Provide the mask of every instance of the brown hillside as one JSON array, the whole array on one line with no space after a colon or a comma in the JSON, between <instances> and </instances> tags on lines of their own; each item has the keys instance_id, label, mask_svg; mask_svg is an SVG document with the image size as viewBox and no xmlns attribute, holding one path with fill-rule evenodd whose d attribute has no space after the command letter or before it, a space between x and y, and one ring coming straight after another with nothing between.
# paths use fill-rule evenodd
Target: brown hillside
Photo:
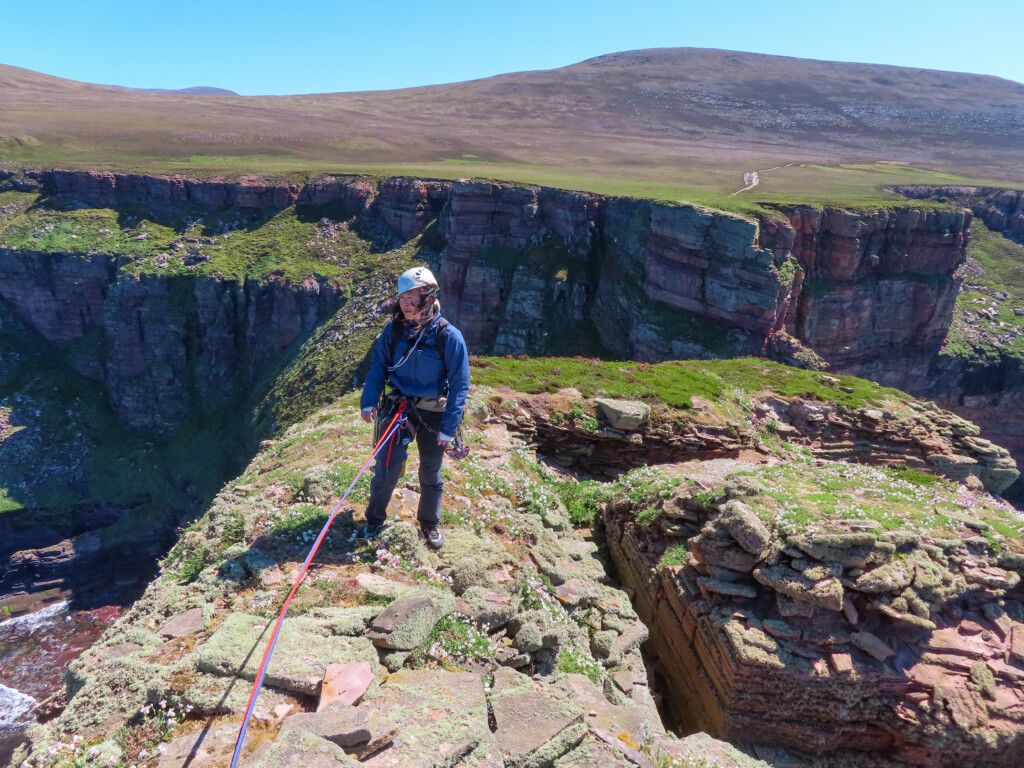
<instances>
[{"instance_id":1,"label":"brown hillside","mask_svg":"<svg viewBox=\"0 0 1024 768\"><path fill-rule=\"evenodd\" d=\"M126 166L188 158L192 154L294 158L302 163L435 163L474 155L487 162L543 164L579 173L620 174L662 179L672 168L732 171L780 162L901 162L1012 182L1024 178L1024 85L994 77L874 65L836 63L704 49L656 49L607 55L557 70L517 73L461 83L390 91L284 96L243 96L144 92L74 82L0 65L0 160L31 163L111 163Z\"/></svg>"}]
</instances>

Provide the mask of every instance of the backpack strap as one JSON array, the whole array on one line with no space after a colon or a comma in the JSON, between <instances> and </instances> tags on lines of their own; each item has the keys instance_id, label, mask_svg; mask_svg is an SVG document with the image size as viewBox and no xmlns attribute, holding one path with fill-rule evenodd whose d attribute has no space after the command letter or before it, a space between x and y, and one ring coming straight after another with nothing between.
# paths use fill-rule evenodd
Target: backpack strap
<instances>
[{"instance_id":1,"label":"backpack strap","mask_svg":"<svg viewBox=\"0 0 1024 768\"><path fill-rule=\"evenodd\" d=\"M439 354L442 363L441 376L438 381L438 398L443 397L447 395L448 389L448 383L447 368L445 354L449 323L445 318L441 317L438 321L435 337L435 350Z\"/></svg>"},{"instance_id":2,"label":"backpack strap","mask_svg":"<svg viewBox=\"0 0 1024 768\"><path fill-rule=\"evenodd\" d=\"M440 317L438 321L435 336L434 348L441 358L442 366L442 375L438 383L438 397L447 395L447 384L446 345L449 323L444 317ZM402 336L402 328L395 318L391 322L391 329L388 340L388 360L393 366L398 344Z\"/></svg>"},{"instance_id":3,"label":"backpack strap","mask_svg":"<svg viewBox=\"0 0 1024 768\"><path fill-rule=\"evenodd\" d=\"M394 318L391 322L391 330L388 343L388 357L389 365L393 365L398 343L402 334L402 329Z\"/></svg>"}]
</instances>

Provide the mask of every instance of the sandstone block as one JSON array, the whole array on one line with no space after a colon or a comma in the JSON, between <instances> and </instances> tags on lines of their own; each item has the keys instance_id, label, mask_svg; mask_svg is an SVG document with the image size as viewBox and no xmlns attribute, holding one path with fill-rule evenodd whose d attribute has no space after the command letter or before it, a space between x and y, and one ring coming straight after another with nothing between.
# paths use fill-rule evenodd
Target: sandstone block
<instances>
[{"instance_id":1,"label":"sandstone block","mask_svg":"<svg viewBox=\"0 0 1024 768\"><path fill-rule=\"evenodd\" d=\"M609 630L605 630L594 633L590 640L591 648L595 655L605 658L611 655L614 643L618 636L616 632Z\"/></svg>"},{"instance_id":2,"label":"sandstone block","mask_svg":"<svg viewBox=\"0 0 1024 768\"><path fill-rule=\"evenodd\" d=\"M380 606L363 606L345 607L322 606L314 608L311 612L311 616L332 633L336 635L356 636L363 632L371 620L383 610Z\"/></svg>"},{"instance_id":3,"label":"sandstone block","mask_svg":"<svg viewBox=\"0 0 1024 768\"><path fill-rule=\"evenodd\" d=\"M378 655L368 639L332 636L311 620L297 617L284 622L265 678L266 684L308 695L318 695L329 664L343 664L364 661L376 665ZM254 679L270 634L269 623L264 618L243 614L231 614L217 630L196 652L196 665L200 671L223 676L239 675L250 681Z\"/></svg>"},{"instance_id":4,"label":"sandstone block","mask_svg":"<svg viewBox=\"0 0 1024 768\"><path fill-rule=\"evenodd\" d=\"M396 650L411 650L425 641L439 620L455 610L455 597L449 593L434 589L424 589L399 599L392 603L372 621L366 635L378 647Z\"/></svg>"},{"instance_id":5,"label":"sandstone block","mask_svg":"<svg viewBox=\"0 0 1024 768\"><path fill-rule=\"evenodd\" d=\"M884 661L895 653L889 645L872 633L862 631L851 634L850 639L853 645L876 659L880 661Z\"/></svg>"},{"instance_id":6,"label":"sandstone block","mask_svg":"<svg viewBox=\"0 0 1024 768\"><path fill-rule=\"evenodd\" d=\"M243 768L338 768L339 766L353 768L362 765L357 760L348 756L342 748L331 742L307 731L293 729L281 733L277 740L257 749L248 761L243 764Z\"/></svg>"},{"instance_id":7,"label":"sandstone block","mask_svg":"<svg viewBox=\"0 0 1024 768\"><path fill-rule=\"evenodd\" d=\"M392 581L376 574L364 571L359 573L356 578L357 583L368 593L377 597L396 598L409 593L414 590L407 585Z\"/></svg>"},{"instance_id":8,"label":"sandstone block","mask_svg":"<svg viewBox=\"0 0 1024 768\"><path fill-rule=\"evenodd\" d=\"M584 607L595 604L602 596L602 592L598 584L588 580L576 578L568 581L554 588L554 595L563 604L574 607Z\"/></svg>"},{"instance_id":9,"label":"sandstone block","mask_svg":"<svg viewBox=\"0 0 1024 768\"><path fill-rule=\"evenodd\" d=\"M479 587L471 587L460 597L456 601L456 611L469 617L473 622L484 625L493 629L502 626L515 614L516 603L510 595Z\"/></svg>"},{"instance_id":10,"label":"sandstone block","mask_svg":"<svg viewBox=\"0 0 1024 768\"><path fill-rule=\"evenodd\" d=\"M238 733L238 725L228 724L211 729L205 728L197 732L176 737L168 743L160 756L157 768L179 768L183 765L195 766L195 768L214 764L222 760L230 760Z\"/></svg>"},{"instance_id":11,"label":"sandstone block","mask_svg":"<svg viewBox=\"0 0 1024 768\"><path fill-rule=\"evenodd\" d=\"M282 734L290 730L299 730L313 734L344 748L347 753L363 759L381 750L391 743L397 733L397 725L377 708L357 708L337 700L317 713L300 713L286 718L281 727Z\"/></svg>"},{"instance_id":12,"label":"sandstone block","mask_svg":"<svg viewBox=\"0 0 1024 768\"><path fill-rule=\"evenodd\" d=\"M650 413L650 406L643 402L622 400L596 399L595 403L602 414L611 426L616 429L627 430L636 429L649 421Z\"/></svg>"},{"instance_id":13,"label":"sandstone block","mask_svg":"<svg viewBox=\"0 0 1024 768\"><path fill-rule=\"evenodd\" d=\"M348 705L355 705L366 691L374 679L374 670L369 662L359 662L352 664L332 664L328 665L321 689L321 693L317 711L321 711L336 700Z\"/></svg>"},{"instance_id":14,"label":"sandstone block","mask_svg":"<svg viewBox=\"0 0 1024 768\"><path fill-rule=\"evenodd\" d=\"M835 611L841 611L843 607L843 587L839 580L832 578L817 582L811 581L798 571L781 564L775 566L755 569L753 575L757 581L794 600Z\"/></svg>"},{"instance_id":15,"label":"sandstone block","mask_svg":"<svg viewBox=\"0 0 1024 768\"><path fill-rule=\"evenodd\" d=\"M729 533L744 550L756 556L761 557L770 544L771 534L768 528L755 512L745 504L734 499L727 502L719 519Z\"/></svg>"},{"instance_id":16,"label":"sandstone block","mask_svg":"<svg viewBox=\"0 0 1024 768\"><path fill-rule=\"evenodd\" d=\"M1009 651L1010 656L1019 662L1024 663L1024 624L1014 623L1012 630Z\"/></svg>"},{"instance_id":17,"label":"sandstone block","mask_svg":"<svg viewBox=\"0 0 1024 768\"><path fill-rule=\"evenodd\" d=\"M700 562L723 567L736 571L747 572L753 570L758 561L755 556L729 542L720 540L702 533L690 539L688 545L695 558Z\"/></svg>"},{"instance_id":18,"label":"sandstone block","mask_svg":"<svg viewBox=\"0 0 1024 768\"><path fill-rule=\"evenodd\" d=\"M1010 571L994 566L989 567L963 568L963 572L968 582L992 588L1008 590L1012 589L1019 584L1021 579L1020 574L1014 571Z\"/></svg>"},{"instance_id":19,"label":"sandstone block","mask_svg":"<svg viewBox=\"0 0 1024 768\"><path fill-rule=\"evenodd\" d=\"M577 747L554 762L554 768L631 768L632 764L628 762L618 751L599 741L595 741L592 737L586 739Z\"/></svg>"},{"instance_id":20,"label":"sandstone block","mask_svg":"<svg viewBox=\"0 0 1024 768\"><path fill-rule=\"evenodd\" d=\"M707 593L713 593L728 596L751 599L757 597L757 588L751 585L719 580L708 577L700 577L696 581L703 591Z\"/></svg>"},{"instance_id":21,"label":"sandstone block","mask_svg":"<svg viewBox=\"0 0 1024 768\"><path fill-rule=\"evenodd\" d=\"M647 755L627 743L616 734L603 728L593 727L592 732L599 740L617 752L631 764L640 768L657 768Z\"/></svg>"},{"instance_id":22,"label":"sandstone block","mask_svg":"<svg viewBox=\"0 0 1024 768\"><path fill-rule=\"evenodd\" d=\"M521 680L512 677L499 688L497 679L490 698L491 707L496 725L495 738L507 768L541 768L568 752L582 741L587 729L584 723L584 713L563 694L520 675Z\"/></svg>"},{"instance_id":23,"label":"sandstone block","mask_svg":"<svg viewBox=\"0 0 1024 768\"><path fill-rule=\"evenodd\" d=\"M856 579L853 587L858 591L870 594L877 594L885 592L899 592L911 584L914 576L914 570L913 563L903 562L894 562L879 567L865 573Z\"/></svg>"},{"instance_id":24,"label":"sandstone block","mask_svg":"<svg viewBox=\"0 0 1024 768\"><path fill-rule=\"evenodd\" d=\"M488 714L483 685L479 675L431 670L402 670L390 676L373 704L399 727L391 747L377 753L361 764L370 768L428 768L434 766L461 764L461 759L477 750L486 752L493 747L494 739L488 726Z\"/></svg>"},{"instance_id":25,"label":"sandstone block","mask_svg":"<svg viewBox=\"0 0 1024 768\"><path fill-rule=\"evenodd\" d=\"M205 625L202 608L192 608L174 617L167 622L158 630L158 634L166 638L178 638L193 634L203 629Z\"/></svg>"},{"instance_id":26,"label":"sandstone block","mask_svg":"<svg viewBox=\"0 0 1024 768\"><path fill-rule=\"evenodd\" d=\"M845 567L865 567L868 563L876 544L875 536L870 533L851 533L847 534L825 534L814 536L795 536L789 538L789 543L804 552L811 557L824 562L836 562Z\"/></svg>"},{"instance_id":27,"label":"sandstone block","mask_svg":"<svg viewBox=\"0 0 1024 768\"><path fill-rule=\"evenodd\" d=\"M723 768L769 768L769 764L747 755L726 742L715 739L705 733L699 733L680 739L665 738L656 740L651 749L651 754L662 759L668 758L682 765L705 763Z\"/></svg>"},{"instance_id":28,"label":"sandstone block","mask_svg":"<svg viewBox=\"0 0 1024 768\"><path fill-rule=\"evenodd\" d=\"M569 674L558 684L558 688L568 696L571 701L585 713L585 721L590 728L598 728L624 735L634 744L646 743L649 733L647 718L651 714L640 707L620 706L610 703L603 691L592 683L590 679L580 674Z\"/></svg>"},{"instance_id":29,"label":"sandstone block","mask_svg":"<svg viewBox=\"0 0 1024 768\"><path fill-rule=\"evenodd\" d=\"M483 558L470 556L460 559L453 565L450 575L452 581L453 589L457 595L461 595L472 586L487 587L492 587L496 584L488 572L488 564Z\"/></svg>"}]
</instances>

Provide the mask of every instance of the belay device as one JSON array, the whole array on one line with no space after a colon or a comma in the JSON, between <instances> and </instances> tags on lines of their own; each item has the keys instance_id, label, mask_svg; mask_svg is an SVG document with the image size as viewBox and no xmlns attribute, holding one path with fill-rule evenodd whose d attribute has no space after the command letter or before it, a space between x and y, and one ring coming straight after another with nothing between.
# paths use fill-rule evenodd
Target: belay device
<instances>
[{"instance_id":1,"label":"belay device","mask_svg":"<svg viewBox=\"0 0 1024 768\"><path fill-rule=\"evenodd\" d=\"M463 437L463 432L461 423L453 438L448 444L445 449L445 454L450 458L457 461L466 458L470 452L469 446L465 444Z\"/></svg>"}]
</instances>

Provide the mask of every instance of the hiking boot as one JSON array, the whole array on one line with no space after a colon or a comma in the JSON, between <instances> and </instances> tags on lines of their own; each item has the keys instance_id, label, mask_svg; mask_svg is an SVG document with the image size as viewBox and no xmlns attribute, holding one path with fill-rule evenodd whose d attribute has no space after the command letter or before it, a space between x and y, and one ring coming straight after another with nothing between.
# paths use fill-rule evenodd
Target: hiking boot
<instances>
[{"instance_id":1,"label":"hiking boot","mask_svg":"<svg viewBox=\"0 0 1024 768\"><path fill-rule=\"evenodd\" d=\"M350 540L364 539L369 540L374 539L378 536L384 525L374 525L370 523L366 523L366 524L356 529L351 535Z\"/></svg>"},{"instance_id":2,"label":"hiking boot","mask_svg":"<svg viewBox=\"0 0 1024 768\"><path fill-rule=\"evenodd\" d=\"M428 546L436 550L443 547L445 540L443 533L438 526L422 529L427 542Z\"/></svg>"}]
</instances>

